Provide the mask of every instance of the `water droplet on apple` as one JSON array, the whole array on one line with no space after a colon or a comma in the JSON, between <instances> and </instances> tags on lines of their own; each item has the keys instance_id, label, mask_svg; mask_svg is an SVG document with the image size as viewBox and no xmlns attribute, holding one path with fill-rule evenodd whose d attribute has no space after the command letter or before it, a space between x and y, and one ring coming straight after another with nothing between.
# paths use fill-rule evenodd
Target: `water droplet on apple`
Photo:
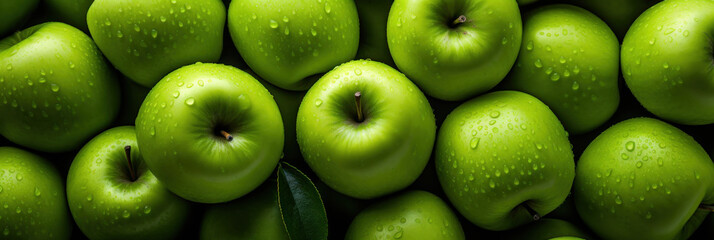
<instances>
[{"instance_id":1,"label":"water droplet on apple","mask_svg":"<svg viewBox=\"0 0 714 240\"><path fill-rule=\"evenodd\" d=\"M131 214L128 210L124 210L122 214L122 217L124 218L128 218L132 215Z\"/></svg>"},{"instance_id":2,"label":"water droplet on apple","mask_svg":"<svg viewBox=\"0 0 714 240\"><path fill-rule=\"evenodd\" d=\"M540 68L544 67L543 66L541 60L542 59L537 59L534 63L535 67Z\"/></svg>"},{"instance_id":3,"label":"water droplet on apple","mask_svg":"<svg viewBox=\"0 0 714 240\"><path fill-rule=\"evenodd\" d=\"M156 133L155 127L153 125L150 129L150 132L149 132L151 136L154 136Z\"/></svg>"},{"instance_id":4,"label":"water droplet on apple","mask_svg":"<svg viewBox=\"0 0 714 240\"><path fill-rule=\"evenodd\" d=\"M619 195L616 195L615 202L615 203L619 205L622 204L622 201Z\"/></svg>"},{"instance_id":5,"label":"water droplet on apple","mask_svg":"<svg viewBox=\"0 0 714 240\"><path fill-rule=\"evenodd\" d=\"M158 31L156 29L152 29L151 34L152 38L157 38L158 34Z\"/></svg>"},{"instance_id":6,"label":"water droplet on apple","mask_svg":"<svg viewBox=\"0 0 714 240\"><path fill-rule=\"evenodd\" d=\"M285 35L289 35L290 32L288 26L285 26L284 33Z\"/></svg>"},{"instance_id":7,"label":"water droplet on apple","mask_svg":"<svg viewBox=\"0 0 714 240\"><path fill-rule=\"evenodd\" d=\"M317 35L317 31L315 29L311 29L311 32L312 36L316 36Z\"/></svg>"},{"instance_id":8,"label":"water droplet on apple","mask_svg":"<svg viewBox=\"0 0 714 240\"><path fill-rule=\"evenodd\" d=\"M319 107L320 106L322 105L323 101L321 99L317 99L315 102L315 106Z\"/></svg>"},{"instance_id":9,"label":"water droplet on apple","mask_svg":"<svg viewBox=\"0 0 714 240\"><path fill-rule=\"evenodd\" d=\"M18 173L16 176L16 178L18 181L22 181L23 180L23 176L22 175Z\"/></svg>"},{"instance_id":10,"label":"water droplet on apple","mask_svg":"<svg viewBox=\"0 0 714 240\"><path fill-rule=\"evenodd\" d=\"M331 12L331 8L329 4L326 2L325 5L324 9L327 14L329 14Z\"/></svg>"},{"instance_id":11,"label":"water droplet on apple","mask_svg":"<svg viewBox=\"0 0 714 240\"><path fill-rule=\"evenodd\" d=\"M495 189L495 185L496 185L494 181L492 180L490 180L489 183L489 187L493 189L494 187Z\"/></svg>"},{"instance_id":12,"label":"water droplet on apple","mask_svg":"<svg viewBox=\"0 0 714 240\"><path fill-rule=\"evenodd\" d=\"M362 72L360 69L355 69L354 71L355 75L359 76L360 74L361 76Z\"/></svg>"},{"instance_id":13,"label":"water droplet on apple","mask_svg":"<svg viewBox=\"0 0 714 240\"><path fill-rule=\"evenodd\" d=\"M528 40L530 41L528 42L526 48L528 51L532 51L534 48L534 44L532 40Z\"/></svg>"},{"instance_id":14,"label":"water droplet on apple","mask_svg":"<svg viewBox=\"0 0 714 240\"><path fill-rule=\"evenodd\" d=\"M104 24L107 26L111 26L111 21L107 18L106 17Z\"/></svg>"},{"instance_id":15,"label":"water droplet on apple","mask_svg":"<svg viewBox=\"0 0 714 240\"><path fill-rule=\"evenodd\" d=\"M472 138L470 142L470 146L472 149L476 149L478 146L480 142L480 138L476 137L474 138Z\"/></svg>"},{"instance_id":16,"label":"water droplet on apple","mask_svg":"<svg viewBox=\"0 0 714 240\"><path fill-rule=\"evenodd\" d=\"M88 196L87 194L86 200L90 202L93 200L93 196L94 195L90 194Z\"/></svg>"},{"instance_id":17,"label":"water droplet on apple","mask_svg":"<svg viewBox=\"0 0 714 240\"><path fill-rule=\"evenodd\" d=\"M151 207L147 205L147 206L144 207L144 212L145 214L149 214L151 211Z\"/></svg>"},{"instance_id":18,"label":"water droplet on apple","mask_svg":"<svg viewBox=\"0 0 714 240\"><path fill-rule=\"evenodd\" d=\"M175 91L172 95L174 98L178 98L180 96L180 92L179 91Z\"/></svg>"},{"instance_id":19,"label":"water droplet on apple","mask_svg":"<svg viewBox=\"0 0 714 240\"><path fill-rule=\"evenodd\" d=\"M37 187L36 186L34 190L34 194L37 198L38 197L41 195L41 192L39 188Z\"/></svg>"},{"instance_id":20,"label":"water droplet on apple","mask_svg":"<svg viewBox=\"0 0 714 240\"><path fill-rule=\"evenodd\" d=\"M626 149L631 152L632 151L635 149L635 143L632 141L628 141L626 144Z\"/></svg>"},{"instance_id":21,"label":"water droplet on apple","mask_svg":"<svg viewBox=\"0 0 714 240\"><path fill-rule=\"evenodd\" d=\"M51 91L54 92L59 92L60 88L60 86L54 83L52 83L51 86Z\"/></svg>"},{"instance_id":22,"label":"water droplet on apple","mask_svg":"<svg viewBox=\"0 0 714 240\"><path fill-rule=\"evenodd\" d=\"M637 168L641 168L642 166L643 165L641 161L637 161L636 166Z\"/></svg>"},{"instance_id":23,"label":"water droplet on apple","mask_svg":"<svg viewBox=\"0 0 714 240\"><path fill-rule=\"evenodd\" d=\"M556 72L557 73L553 73L550 77L551 80L554 81L554 82L559 80L560 79L560 75Z\"/></svg>"},{"instance_id":24,"label":"water droplet on apple","mask_svg":"<svg viewBox=\"0 0 714 240\"><path fill-rule=\"evenodd\" d=\"M574 81L571 88L574 90L578 90L580 86L578 82L576 81Z\"/></svg>"},{"instance_id":25,"label":"water droplet on apple","mask_svg":"<svg viewBox=\"0 0 714 240\"><path fill-rule=\"evenodd\" d=\"M189 98L188 97L185 101L185 104L189 106L190 106L194 105L195 101L196 100L192 97Z\"/></svg>"},{"instance_id":26,"label":"water droplet on apple","mask_svg":"<svg viewBox=\"0 0 714 240\"><path fill-rule=\"evenodd\" d=\"M629 155L628 155L624 153L622 153L621 156L622 159L625 160L629 159Z\"/></svg>"},{"instance_id":27,"label":"water droplet on apple","mask_svg":"<svg viewBox=\"0 0 714 240\"><path fill-rule=\"evenodd\" d=\"M270 22L270 28L276 29L278 26L278 22L274 20L271 19Z\"/></svg>"},{"instance_id":28,"label":"water droplet on apple","mask_svg":"<svg viewBox=\"0 0 714 240\"><path fill-rule=\"evenodd\" d=\"M160 20L163 24L164 21L165 23L167 19L163 16L160 16Z\"/></svg>"},{"instance_id":29,"label":"water droplet on apple","mask_svg":"<svg viewBox=\"0 0 714 240\"><path fill-rule=\"evenodd\" d=\"M489 113L489 116L493 118L498 118L500 116L500 112L498 111L493 111Z\"/></svg>"}]
</instances>

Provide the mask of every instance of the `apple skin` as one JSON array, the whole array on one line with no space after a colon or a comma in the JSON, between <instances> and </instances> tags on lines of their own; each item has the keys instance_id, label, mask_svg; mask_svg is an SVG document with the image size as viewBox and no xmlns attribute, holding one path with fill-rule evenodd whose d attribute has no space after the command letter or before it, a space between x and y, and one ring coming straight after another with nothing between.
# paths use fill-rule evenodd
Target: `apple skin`
<instances>
[{"instance_id":1,"label":"apple skin","mask_svg":"<svg viewBox=\"0 0 714 240\"><path fill-rule=\"evenodd\" d=\"M133 126L122 126L110 129L98 135L87 143L78 153L70 167L67 179L67 198L70 209L75 221L84 234L91 239L173 239L181 228L189 212L189 206L187 202L168 191L147 168L136 142L135 130ZM131 158L137 179L132 181L128 168L124 146L131 146Z\"/></svg>"},{"instance_id":2,"label":"apple skin","mask_svg":"<svg viewBox=\"0 0 714 240\"><path fill-rule=\"evenodd\" d=\"M0 41L0 116L0 133L11 141L28 148L45 152L63 152L79 148L89 138L109 125L115 118L119 110L119 85L112 69L105 61L97 47L87 35L75 28L63 23L53 22L34 26Z\"/></svg>"},{"instance_id":3,"label":"apple skin","mask_svg":"<svg viewBox=\"0 0 714 240\"><path fill-rule=\"evenodd\" d=\"M548 105L559 118L564 126L570 133L579 134L587 132L601 125L613 115L619 105L618 79L619 75L619 44L617 38L605 23L587 10L570 5L558 4L539 8L527 14L524 20L523 40L518 59L506 82L508 88L532 94Z\"/></svg>"},{"instance_id":4,"label":"apple skin","mask_svg":"<svg viewBox=\"0 0 714 240\"><path fill-rule=\"evenodd\" d=\"M714 96L711 92L714 88L711 80L714 79L714 69L712 65L714 58L712 29L714 29L714 2L707 0L674 0L662 2L645 11L635 22L626 35L622 46L621 63L626 83L636 98L648 111L661 118L677 123L691 125L701 125L714 123Z\"/></svg>"},{"instance_id":5,"label":"apple skin","mask_svg":"<svg viewBox=\"0 0 714 240\"><path fill-rule=\"evenodd\" d=\"M592 0L566 0L567 4L572 4L583 7L598 16L610 26L619 39L623 39L628 30L637 17L647 9L662 0Z\"/></svg>"},{"instance_id":6,"label":"apple skin","mask_svg":"<svg viewBox=\"0 0 714 240\"><path fill-rule=\"evenodd\" d=\"M87 12L87 23L91 34L97 45L108 59L118 70L131 79L146 87L152 87L164 76L170 72L183 66L197 62L216 62L219 58L222 51L223 32L226 16L225 5L219 0L207 0L198 2L193 0L174 0L170 1L156 0L149 1L143 0L95 0Z\"/></svg>"},{"instance_id":7,"label":"apple skin","mask_svg":"<svg viewBox=\"0 0 714 240\"><path fill-rule=\"evenodd\" d=\"M316 78L310 76L326 72L343 62L353 59L357 51L359 39L359 22L355 3L350 0L310 0L288 1L243 0L231 2L228 15L228 26L235 45L246 63L260 76L267 81L281 88L292 90L306 90L313 84Z\"/></svg>"},{"instance_id":8,"label":"apple skin","mask_svg":"<svg viewBox=\"0 0 714 240\"><path fill-rule=\"evenodd\" d=\"M46 0L45 2L50 12L58 17L64 22L71 25L76 27L88 33L87 17L87 13L89 8L94 1L95 0Z\"/></svg>"},{"instance_id":9,"label":"apple skin","mask_svg":"<svg viewBox=\"0 0 714 240\"><path fill-rule=\"evenodd\" d=\"M566 198L571 188L575 172L573 154L564 128L547 106L534 97L521 92L511 91L499 91L480 96L464 103L449 114L440 129L437 139L435 161L438 177L445 193L459 212L476 225L484 229L497 231L510 229L531 222L533 218L522 204L526 204L542 216L556 209Z\"/></svg>"},{"instance_id":10,"label":"apple skin","mask_svg":"<svg viewBox=\"0 0 714 240\"><path fill-rule=\"evenodd\" d=\"M435 195L425 191L409 191L379 202L368 207L358 214L350 225L344 240L390 239L424 239L461 240L465 239L464 233L457 217L445 202Z\"/></svg>"},{"instance_id":11,"label":"apple skin","mask_svg":"<svg viewBox=\"0 0 714 240\"><path fill-rule=\"evenodd\" d=\"M358 13L360 25L360 36L359 47L357 52L356 59L370 59L374 61L381 62L391 66L395 66L394 62L390 54L386 36L387 28L387 24L389 13L393 0L355 0Z\"/></svg>"},{"instance_id":12,"label":"apple skin","mask_svg":"<svg viewBox=\"0 0 714 240\"><path fill-rule=\"evenodd\" d=\"M71 227L71 222L64 191L63 180L59 174L45 159L26 151L10 147L0 147L0 202L4 203L0 211L0 229L1 233L0 238L5 239L70 239Z\"/></svg>"},{"instance_id":13,"label":"apple skin","mask_svg":"<svg viewBox=\"0 0 714 240\"><path fill-rule=\"evenodd\" d=\"M242 196L256 188L268 177L277 165L283 148L284 132L279 110L271 95L255 78L244 72L233 67L219 64L205 64L199 63L181 68L169 74L152 89L141 107L136 121L138 142L148 166L153 173L168 189L187 200L203 203L216 203L229 201ZM230 141L218 134L221 129L234 137Z\"/></svg>"},{"instance_id":14,"label":"apple skin","mask_svg":"<svg viewBox=\"0 0 714 240\"><path fill-rule=\"evenodd\" d=\"M551 218L544 218L537 221L511 230L504 235L505 239L524 240L532 240L555 239L559 237L579 237L575 239L594 239L588 233L577 226L569 222L563 220Z\"/></svg>"},{"instance_id":15,"label":"apple skin","mask_svg":"<svg viewBox=\"0 0 714 240\"><path fill-rule=\"evenodd\" d=\"M204 215L201 225L200 236L200 240L245 239L257 239L286 240L290 239L284 226L277 199L276 182L268 180L260 187L249 194L243 197L227 203L210 206Z\"/></svg>"},{"instance_id":16,"label":"apple skin","mask_svg":"<svg viewBox=\"0 0 714 240\"><path fill-rule=\"evenodd\" d=\"M389 48L396 65L428 95L439 99L452 101L463 100L485 92L495 86L504 78L515 62L521 44L522 24L518 4L513 0L396 0L391 8L387 25L387 36ZM450 24L462 14L467 17L465 22L452 29Z\"/></svg>"},{"instance_id":17,"label":"apple skin","mask_svg":"<svg viewBox=\"0 0 714 240\"><path fill-rule=\"evenodd\" d=\"M18 28L22 22L37 6L39 4L39 0L24 0L20 1L0 1L0 37L3 37L10 32Z\"/></svg>"},{"instance_id":18,"label":"apple skin","mask_svg":"<svg viewBox=\"0 0 714 240\"><path fill-rule=\"evenodd\" d=\"M690 136L678 129L662 121L649 118L636 118L621 122L607 129L591 142L582 155L577 165L574 192L576 207L581 217L588 226L601 237L607 239L686 239L707 216L708 212L697 210L700 203L705 204L714 204L714 164L702 147Z\"/></svg>"},{"instance_id":19,"label":"apple skin","mask_svg":"<svg viewBox=\"0 0 714 240\"><path fill-rule=\"evenodd\" d=\"M377 197L403 189L415 181L428 162L434 143L436 127L431 107L422 92L402 74L385 64L367 60L357 60L340 65L320 78L304 97L298 111L296 128L298 141L304 159L321 180L336 191L355 198L368 199ZM356 92L362 92L361 102L364 115L364 122L357 121Z\"/></svg>"}]
</instances>

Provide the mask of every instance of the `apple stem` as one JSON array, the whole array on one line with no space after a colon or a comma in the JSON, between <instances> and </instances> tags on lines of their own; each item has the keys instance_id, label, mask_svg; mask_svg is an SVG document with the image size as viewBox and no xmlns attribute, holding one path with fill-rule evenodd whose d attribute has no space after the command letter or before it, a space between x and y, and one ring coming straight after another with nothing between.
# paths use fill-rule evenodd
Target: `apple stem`
<instances>
[{"instance_id":1,"label":"apple stem","mask_svg":"<svg viewBox=\"0 0 714 240\"><path fill-rule=\"evenodd\" d=\"M462 23L465 23L467 21L467 17L465 15L461 15L455 19L452 23L452 26L455 27Z\"/></svg>"},{"instance_id":2,"label":"apple stem","mask_svg":"<svg viewBox=\"0 0 714 240\"><path fill-rule=\"evenodd\" d=\"M233 136L227 132L223 130L220 131L221 135L223 135L227 141L231 141L233 140Z\"/></svg>"},{"instance_id":3,"label":"apple stem","mask_svg":"<svg viewBox=\"0 0 714 240\"><path fill-rule=\"evenodd\" d=\"M540 220L541 218L540 214L539 214L533 209L528 205L524 203L521 205L527 210L530 215L532 215L533 220L536 221Z\"/></svg>"},{"instance_id":4,"label":"apple stem","mask_svg":"<svg viewBox=\"0 0 714 240\"><path fill-rule=\"evenodd\" d=\"M710 212L714 212L714 205L707 205L701 204L700 206L699 204L698 210L708 211Z\"/></svg>"},{"instance_id":5,"label":"apple stem","mask_svg":"<svg viewBox=\"0 0 714 240\"><path fill-rule=\"evenodd\" d=\"M361 101L361 92L357 92L354 94L356 105L358 122L360 122L364 121L364 118L362 110Z\"/></svg>"},{"instance_id":6,"label":"apple stem","mask_svg":"<svg viewBox=\"0 0 714 240\"><path fill-rule=\"evenodd\" d=\"M131 146L128 145L124 147L126 157L130 174L131 180L131 181L135 181L136 179L136 173L135 173L131 159Z\"/></svg>"}]
</instances>

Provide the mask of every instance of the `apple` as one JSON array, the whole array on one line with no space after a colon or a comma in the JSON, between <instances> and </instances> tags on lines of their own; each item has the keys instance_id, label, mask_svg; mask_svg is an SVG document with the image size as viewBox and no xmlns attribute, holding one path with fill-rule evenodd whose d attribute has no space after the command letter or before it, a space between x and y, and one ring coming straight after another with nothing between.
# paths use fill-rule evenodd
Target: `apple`
<instances>
[{"instance_id":1,"label":"apple","mask_svg":"<svg viewBox=\"0 0 714 240\"><path fill-rule=\"evenodd\" d=\"M361 211L351 223L344 240L379 239L433 239L450 240L465 239L463 230L456 216L445 202L438 197L426 191L409 191L376 203Z\"/></svg>"},{"instance_id":2,"label":"apple","mask_svg":"<svg viewBox=\"0 0 714 240\"><path fill-rule=\"evenodd\" d=\"M267 0L243 0L241 1L232 1L228 12L228 26L235 45L243 58L250 67L254 71L265 80L281 88L292 90L306 90L313 84L319 74L326 72L338 65L354 58L358 48L359 32L359 22L354 0L289 1Z\"/></svg>"},{"instance_id":3,"label":"apple","mask_svg":"<svg viewBox=\"0 0 714 240\"><path fill-rule=\"evenodd\" d=\"M435 138L436 126L431 107L422 92L401 73L382 63L366 60L356 60L341 65L326 74L315 83L305 95L298 111L296 128L298 144L305 160L318 177L327 185L339 192L355 198L365 199L374 198L400 190L414 182L424 169L430 157Z\"/></svg>"},{"instance_id":4,"label":"apple","mask_svg":"<svg viewBox=\"0 0 714 240\"><path fill-rule=\"evenodd\" d=\"M23 0L21 1L0 1L0 37L4 37L8 33L20 27L20 25L37 6L40 0Z\"/></svg>"},{"instance_id":5,"label":"apple","mask_svg":"<svg viewBox=\"0 0 714 240\"><path fill-rule=\"evenodd\" d=\"M225 7L220 0L194 1L190 0L154 1L134 0L95 0L87 12L87 23L91 34L97 45L116 68L131 79L146 87L152 87L164 76L177 68L200 61L205 62L214 62L219 59L222 49L223 32L226 16Z\"/></svg>"},{"instance_id":6,"label":"apple","mask_svg":"<svg viewBox=\"0 0 714 240\"><path fill-rule=\"evenodd\" d=\"M151 90L140 108L136 122L138 146L141 150L148 167L164 186L181 197L191 201L203 203L214 203L225 202L241 197L259 186L271 173L277 165L283 148L284 132L279 110L271 95L255 78L244 72L233 67L219 64L205 64L199 63L180 68L165 77Z\"/></svg>"},{"instance_id":7,"label":"apple","mask_svg":"<svg viewBox=\"0 0 714 240\"><path fill-rule=\"evenodd\" d=\"M290 239L285 228L280 210L278 204L276 186L274 181L265 181L267 182L251 193L243 197L230 202L210 206L204 215L200 231L200 239L204 240L221 239L257 239L286 240Z\"/></svg>"},{"instance_id":8,"label":"apple","mask_svg":"<svg viewBox=\"0 0 714 240\"><path fill-rule=\"evenodd\" d=\"M507 239L529 240L558 239L558 237L577 237L585 239L594 239L586 231L571 223L563 220L551 218L545 218L535 222L511 230L505 234Z\"/></svg>"},{"instance_id":9,"label":"apple","mask_svg":"<svg viewBox=\"0 0 714 240\"><path fill-rule=\"evenodd\" d=\"M136 143L136 134L133 126L123 126L110 129L98 135L87 143L79 152L71 164L67 178L67 200L74 220L85 235L91 239L173 239L181 228L187 217L189 210L188 203L167 190L148 169Z\"/></svg>"},{"instance_id":10,"label":"apple","mask_svg":"<svg viewBox=\"0 0 714 240\"><path fill-rule=\"evenodd\" d=\"M356 0L355 2L359 18L360 26L360 37L359 46L356 57L358 59L369 59L387 64L394 67L394 62L390 54L386 34L388 16L393 0Z\"/></svg>"},{"instance_id":11,"label":"apple","mask_svg":"<svg viewBox=\"0 0 714 240\"><path fill-rule=\"evenodd\" d=\"M470 221L481 228L494 231L507 230L536 220L557 208L566 198L571 188L575 172L573 155L567 133L556 117L545 104L534 97L525 93L513 91L500 91L487 94L465 102L450 113L440 128L436 145L435 161L438 177L444 191L456 209Z\"/></svg>"},{"instance_id":12,"label":"apple","mask_svg":"<svg viewBox=\"0 0 714 240\"><path fill-rule=\"evenodd\" d=\"M700 204L714 204L714 165L704 149L690 136L675 127L656 119L646 118L636 118L621 122L607 129L591 142L583 153L578 163L574 187L574 196L578 213L587 225L602 238L609 239L687 239L710 212L699 209Z\"/></svg>"},{"instance_id":13,"label":"apple","mask_svg":"<svg viewBox=\"0 0 714 240\"><path fill-rule=\"evenodd\" d=\"M94 1L95 0L46 0L45 3L51 13L55 15L64 22L83 30L84 32L88 31L87 18L87 13L89 8Z\"/></svg>"},{"instance_id":14,"label":"apple","mask_svg":"<svg viewBox=\"0 0 714 240\"><path fill-rule=\"evenodd\" d=\"M38 156L26 151L10 147L0 147L0 200L3 204L0 210L0 230L2 234L0 238L5 239L70 239L71 224L64 193L63 180L57 171L45 160Z\"/></svg>"},{"instance_id":15,"label":"apple","mask_svg":"<svg viewBox=\"0 0 714 240\"><path fill-rule=\"evenodd\" d=\"M114 120L119 110L119 85L112 69L105 61L100 52L88 36L75 28L63 23L52 22L34 26L17 33L0 41L0 117L0 133L14 143L36 150L47 152L63 152L79 148L86 140L105 128Z\"/></svg>"},{"instance_id":16,"label":"apple","mask_svg":"<svg viewBox=\"0 0 714 240\"><path fill-rule=\"evenodd\" d=\"M558 4L539 8L527 14L524 20L523 41L516 65L511 71L507 82L508 88L525 92L533 95L548 105L559 118L564 126L570 133L579 134L587 132L601 125L611 117L618 107L619 99L618 85L619 67L619 44L615 35L605 23L596 16L584 9L570 5Z\"/></svg>"},{"instance_id":17,"label":"apple","mask_svg":"<svg viewBox=\"0 0 714 240\"><path fill-rule=\"evenodd\" d=\"M636 18L648 8L663 0L628 0L624 1L620 0L568 0L567 2L584 8L592 12L604 20L612 29L619 39L623 39L626 33Z\"/></svg>"},{"instance_id":18,"label":"apple","mask_svg":"<svg viewBox=\"0 0 714 240\"><path fill-rule=\"evenodd\" d=\"M702 125L714 123L714 95L708 90L713 88L711 81L714 77L714 69L712 65L714 60L712 28L714 24L714 1L706 0L673 0L662 2L645 11L635 22L626 35L622 46L621 63L627 85L637 99L648 111L661 118L677 123L691 125Z\"/></svg>"},{"instance_id":19,"label":"apple","mask_svg":"<svg viewBox=\"0 0 714 240\"><path fill-rule=\"evenodd\" d=\"M495 86L504 78L515 62L521 44L522 30L521 17L516 0L396 0L391 8L387 25L388 46L398 68L417 84L426 94L439 99L452 101L463 100L485 92Z\"/></svg>"}]
</instances>

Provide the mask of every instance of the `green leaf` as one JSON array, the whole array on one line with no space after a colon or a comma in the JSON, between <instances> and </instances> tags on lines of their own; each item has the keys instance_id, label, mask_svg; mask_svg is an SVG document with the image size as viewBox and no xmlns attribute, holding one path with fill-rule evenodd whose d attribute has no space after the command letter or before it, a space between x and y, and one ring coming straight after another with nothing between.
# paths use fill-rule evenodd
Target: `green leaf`
<instances>
[{"instance_id":1,"label":"green leaf","mask_svg":"<svg viewBox=\"0 0 714 240\"><path fill-rule=\"evenodd\" d=\"M291 240L316 240L327 239L328 231L326 212L320 195L315 186L307 176L293 166L283 162L278 166L278 202L284 225Z\"/></svg>"}]
</instances>

